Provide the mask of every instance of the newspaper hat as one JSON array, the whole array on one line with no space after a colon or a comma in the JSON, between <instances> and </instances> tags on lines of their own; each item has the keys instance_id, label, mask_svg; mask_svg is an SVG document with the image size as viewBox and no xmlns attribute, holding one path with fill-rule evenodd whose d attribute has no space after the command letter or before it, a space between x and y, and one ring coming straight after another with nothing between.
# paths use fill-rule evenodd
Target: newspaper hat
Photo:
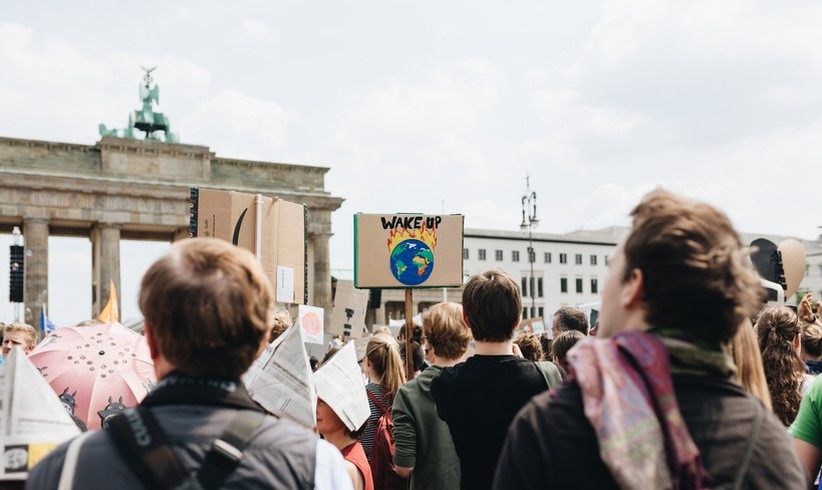
<instances>
[{"instance_id":1,"label":"newspaper hat","mask_svg":"<svg viewBox=\"0 0 822 490\"><path fill-rule=\"evenodd\" d=\"M312 428L316 425L316 396L312 381L312 373L299 326L295 324L290 327L271 344L266 347L264 351L255 361L242 378L252 399L268 411L278 415L288 415L307 427Z\"/></svg>"},{"instance_id":2,"label":"newspaper hat","mask_svg":"<svg viewBox=\"0 0 822 490\"><path fill-rule=\"evenodd\" d=\"M370 410L361 372L357 361L354 343L349 341L343 348L317 370L314 377L317 395L321 399L332 409L350 431L357 431L370 416Z\"/></svg>"},{"instance_id":3,"label":"newspaper hat","mask_svg":"<svg viewBox=\"0 0 822 490\"><path fill-rule=\"evenodd\" d=\"M0 368L0 447L2 458L0 468L0 480L26 479L27 473L37 462L58 445L80 433L79 429L68 413L55 392L19 347L14 347Z\"/></svg>"}]
</instances>

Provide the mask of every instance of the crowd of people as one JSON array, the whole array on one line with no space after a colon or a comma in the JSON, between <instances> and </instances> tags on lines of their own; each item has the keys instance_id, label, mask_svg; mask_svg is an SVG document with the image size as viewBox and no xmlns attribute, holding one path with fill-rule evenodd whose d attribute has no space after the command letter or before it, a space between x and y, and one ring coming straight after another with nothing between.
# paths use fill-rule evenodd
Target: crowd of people
<instances>
[{"instance_id":1,"label":"crowd of people","mask_svg":"<svg viewBox=\"0 0 822 490\"><path fill-rule=\"evenodd\" d=\"M147 271L141 284L139 305L145 318L145 335L159 382L138 406L114 417L106 430L86 432L51 452L31 471L26 488L189 488L450 489L599 488L768 488L806 489L814 486L822 464L822 369L822 326L811 294L796 307L763 304L762 287L728 218L714 207L660 190L647 195L632 212L632 227L611 258L598 319L592 325L583 311L566 305L554 313L549 334L517 334L523 308L518 283L498 268L474 275L464 285L461 303L443 302L428 309L415 336L419 354L407 355L389 331L373 332L360 359L338 345L317 365L316 426L308 428L279 413L268 413L252 399L240 379L264 348L287 329L291 319L277 312L271 284L251 254L218 239L190 239L179 242ZM16 346L28 351L34 346L34 329L13 323L3 328L3 355ZM407 380L405 362L414 362L414 376Z\"/></svg>"}]
</instances>

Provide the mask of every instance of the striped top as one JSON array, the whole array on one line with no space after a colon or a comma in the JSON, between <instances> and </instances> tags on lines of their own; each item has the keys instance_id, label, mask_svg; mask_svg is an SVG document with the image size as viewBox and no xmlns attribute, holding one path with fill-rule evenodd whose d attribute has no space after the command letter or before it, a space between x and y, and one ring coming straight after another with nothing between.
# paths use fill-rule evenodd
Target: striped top
<instances>
[{"instance_id":1,"label":"striped top","mask_svg":"<svg viewBox=\"0 0 822 490\"><path fill-rule=\"evenodd\" d=\"M370 462L370 454L378 419L382 414L379 408L369 396L368 400L370 411L370 415L368 419L366 428L360 438L360 442L367 457ZM375 396L385 408L390 410L390 405L382 394L380 386L375 383L369 383L364 387Z\"/></svg>"}]
</instances>

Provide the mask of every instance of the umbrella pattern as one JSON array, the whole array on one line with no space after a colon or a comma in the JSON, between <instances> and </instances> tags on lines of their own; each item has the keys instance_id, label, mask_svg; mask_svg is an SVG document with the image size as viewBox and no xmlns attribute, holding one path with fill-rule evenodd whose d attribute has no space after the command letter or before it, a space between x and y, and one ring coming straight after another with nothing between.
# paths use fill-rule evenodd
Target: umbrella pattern
<instances>
[{"instance_id":1,"label":"umbrella pattern","mask_svg":"<svg viewBox=\"0 0 822 490\"><path fill-rule=\"evenodd\" d=\"M90 429L99 429L106 418L125 408L137 405L156 382L153 364L145 338L118 323L110 323L83 327L61 327L45 338L30 354L29 358L49 383L69 413L80 420Z\"/></svg>"}]
</instances>

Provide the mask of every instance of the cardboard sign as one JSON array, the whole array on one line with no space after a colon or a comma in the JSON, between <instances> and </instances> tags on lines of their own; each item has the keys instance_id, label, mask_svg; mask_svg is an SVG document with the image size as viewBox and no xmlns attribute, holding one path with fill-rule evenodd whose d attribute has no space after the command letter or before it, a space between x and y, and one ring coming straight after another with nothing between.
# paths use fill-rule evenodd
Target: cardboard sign
<instances>
[{"instance_id":1,"label":"cardboard sign","mask_svg":"<svg viewBox=\"0 0 822 490\"><path fill-rule=\"evenodd\" d=\"M277 293L277 302L307 304L306 217L304 206L273 198L262 196L259 260ZM206 189L192 189L191 236L220 238L257 254L257 195Z\"/></svg>"},{"instance_id":2,"label":"cardboard sign","mask_svg":"<svg viewBox=\"0 0 822 490\"><path fill-rule=\"evenodd\" d=\"M329 329L329 335L342 335L344 341L361 337L365 328L365 318L369 297L369 291L356 289L352 281L339 280L337 284Z\"/></svg>"},{"instance_id":3,"label":"cardboard sign","mask_svg":"<svg viewBox=\"0 0 822 490\"><path fill-rule=\"evenodd\" d=\"M463 280L463 262L462 258L464 217L460 215L425 215L407 214L385 215L360 213L354 216L355 252L355 286L359 288L401 288L460 287Z\"/></svg>"},{"instance_id":4,"label":"cardboard sign","mask_svg":"<svg viewBox=\"0 0 822 490\"><path fill-rule=\"evenodd\" d=\"M304 305L299 305L296 325L298 325L300 330L303 342L307 343L324 344L323 334L324 310L319 307Z\"/></svg>"}]
</instances>

